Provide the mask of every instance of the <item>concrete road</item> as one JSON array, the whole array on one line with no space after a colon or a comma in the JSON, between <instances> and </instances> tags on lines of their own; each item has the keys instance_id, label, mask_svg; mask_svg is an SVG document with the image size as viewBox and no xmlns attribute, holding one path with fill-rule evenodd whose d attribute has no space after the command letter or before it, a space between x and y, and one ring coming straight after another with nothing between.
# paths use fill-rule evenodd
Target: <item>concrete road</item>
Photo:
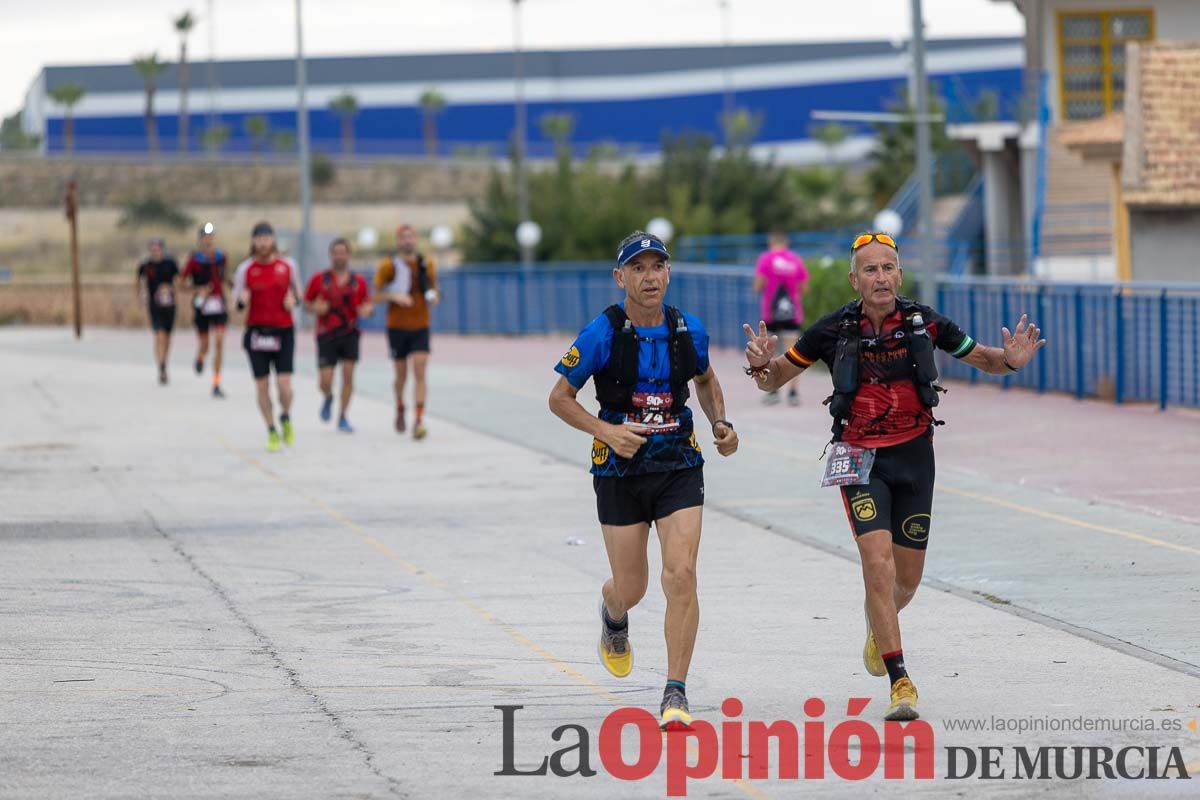
<instances>
[{"instance_id":1,"label":"concrete road","mask_svg":"<svg viewBox=\"0 0 1200 800\"><path fill-rule=\"evenodd\" d=\"M170 386L155 386L148 332L89 331L81 344L56 329L0 330L0 477L0 797L654 797L712 751L705 742L672 743L642 781L618 780L600 753L601 722L618 707L657 709L665 671L661 593L654 587L630 619L638 664L629 680L615 681L595 661L595 603L607 570L586 469L589 442L548 415L544 401L566 339L435 339L429 439L419 443L391 432L390 369L381 338L366 340L350 437L318 423L312 342L300 336L296 448L267 455L245 360L231 331L225 402L207 397L208 380L190 374L191 332L177 334ZM927 583L903 617L907 663L919 687L928 736L907 742L904 779L886 779L882 765L858 780L838 776L874 752L840 726L853 716L878 724L887 686L861 668L862 581L839 500L817 486L827 376L805 375L801 408L765 407L736 369L736 352L715 358L744 447L733 459L709 461L705 537L700 559L702 623L689 689L694 712L721 727L727 751L744 755L729 735L751 721L824 722L824 733L804 737L804 750L824 766L824 778L780 779L774 747L767 779L692 779L689 797L908 796L1196 797L1200 766L1200 593L1200 521L1192 504L1197 416L956 385L945 402ZM1018 748L1061 747L1067 767L1129 747L1158 747L1156 772L1170 779L1020 779ZM512 767L526 772L585 733L592 777L505 776L501 705L513 706ZM1002 779L948 778L950 755L993 747ZM639 753L633 726L624 729L624 759L632 765ZM1126 754L1130 773L1146 769L1147 749ZM914 779L914 763L932 758L934 779ZM745 707L737 718L721 712L728 696ZM846 710L852 698L870 699L857 717ZM580 761L576 748L561 759L569 771ZM652 758L662 736L643 740Z\"/></svg>"}]
</instances>

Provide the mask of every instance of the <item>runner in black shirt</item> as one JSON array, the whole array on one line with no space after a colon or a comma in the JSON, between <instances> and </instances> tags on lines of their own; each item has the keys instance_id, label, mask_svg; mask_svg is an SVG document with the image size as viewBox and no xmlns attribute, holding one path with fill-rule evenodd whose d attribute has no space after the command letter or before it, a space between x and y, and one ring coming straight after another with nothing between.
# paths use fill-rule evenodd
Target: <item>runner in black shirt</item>
<instances>
[{"instance_id":1,"label":"runner in black shirt","mask_svg":"<svg viewBox=\"0 0 1200 800\"><path fill-rule=\"evenodd\" d=\"M177 285L180 273L178 266L174 259L166 255L164 241L158 237L148 241L148 258L139 265L137 276L137 285L141 302L146 303L151 327L154 333L154 352L159 371L159 383L164 386L167 382L167 361L171 334L175 321Z\"/></svg>"}]
</instances>

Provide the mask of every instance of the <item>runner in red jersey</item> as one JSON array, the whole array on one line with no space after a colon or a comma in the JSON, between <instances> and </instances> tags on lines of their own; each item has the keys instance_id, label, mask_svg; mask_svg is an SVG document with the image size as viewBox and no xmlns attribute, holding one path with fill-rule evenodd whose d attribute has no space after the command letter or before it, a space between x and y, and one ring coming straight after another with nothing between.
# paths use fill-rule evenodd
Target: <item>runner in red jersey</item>
<instances>
[{"instance_id":1,"label":"runner in red jersey","mask_svg":"<svg viewBox=\"0 0 1200 800\"><path fill-rule=\"evenodd\" d=\"M327 422L331 419L333 398L332 387L334 370L340 361L342 368L342 379L339 408L338 431L352 434L354 430L347 419L346 414L352 393L354 369L359 357L359 318L369 316L374 308L368 300L368 286L365 278L349 269L351 249L348 240L337 238L330 245L331 268L313 276L307 287L304 297L306 310L318 316L316 334L319 374L319 387L324 398L320 412L321 420Z\"/></svg>"},{"instance_id":2,"label":"runner in red jersey","mask_svg":"<svg viewBox=\"0 0 1200 800\"><path fill-rule=\"evenodd\" d=\"M292 378L294 355L294 326L292 311L300 297L296 266L278 255L273 229L269 223L261 222L253 228L251 256L238 267L234 283L234 292L239 308L248 307L243 345L248 354L256 386L257 404L268 427L268 451L274 452L280 449L281 436L274 423L273 408L268 386L271 367L275 368L283 443L294 444L294 433L289 414L293 397Z\"/></svg>"},{"instance_id":3,"label":"runner in red jersey","mask_svg":"<svg viewBox=\"0 0 1200 800\"><path fill-rule=\"evenodd\" d=\"M211 330L214 339L212 372L213 380L212 394L214 398L224 398L220 385L220 379L223 357L223 340L228 317L225 290L227 259L225 253L214 246L214 225L209 221L203 225L198 234L199 249L191 254L184 268L183 277L191 281L193 293L193 312L198 341L195 369L198 376L202 373L208 350Z\"/></svg>"}]
</instances>

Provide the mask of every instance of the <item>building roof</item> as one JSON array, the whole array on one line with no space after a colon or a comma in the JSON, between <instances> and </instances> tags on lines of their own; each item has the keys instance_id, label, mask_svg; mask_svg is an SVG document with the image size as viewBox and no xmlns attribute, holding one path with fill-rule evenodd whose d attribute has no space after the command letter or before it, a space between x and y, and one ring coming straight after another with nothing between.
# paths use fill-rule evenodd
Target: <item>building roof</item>
<instances>
[{"instance_id":1,"label":"building roof","mask_svg":"<svg viewBox=\"0 0 1200 800\"><path fill-rule=\"evenodd\" d=\"M1097 159L1121 162L1125 134L1125 118L1123 113L1117 112L1093 120L1064 124L1058 131L1059 142L1068 148L1078 151L1086 159Z\"/></svg>"},{"instance_id":2,"label":"building roof","mask_svg":"<svg viewBox=\"0 0 1200 800\"><path fill-rule=\"evenodd\" d=\"M1129 63L1126 94L1127 133L1123 151L1123 181L1126 203L1131 206L1168 208L1200 207L1200 101L1200 42L1155 42L1138 45L1130 44L1126 52Z\"/></svg>"},{"instance_id":3,"label":"building roof","mask_svg":"<svg viewBox=\"0 0 1200 800\"><path fill-rule=\"evenodd\" d=\"M905 45L881 39L872 41L733 45L724 50L719 45L524 52L524 73L528 79L623 76L721 68L843 59L851 60L903 52ZM486 80L514 74L515 61L512 51L342 57L308 57L306 62L309 85L343 86L376 83ZM143 83L130 63L100 65L46 66L44 70L46 91L64 83L83 84L90 94L142 91ZM287 59L219 61L214 64L216 86L226 89L294 86L295 60ZM1020 37L937 38L926 42L929 53L1020 44ZM200 58L192 63L193 81L208 84L207 62ZM173 62L159 80L161 86L173 86L178 82L177 67Z\"/></svg>"}]
</instances>

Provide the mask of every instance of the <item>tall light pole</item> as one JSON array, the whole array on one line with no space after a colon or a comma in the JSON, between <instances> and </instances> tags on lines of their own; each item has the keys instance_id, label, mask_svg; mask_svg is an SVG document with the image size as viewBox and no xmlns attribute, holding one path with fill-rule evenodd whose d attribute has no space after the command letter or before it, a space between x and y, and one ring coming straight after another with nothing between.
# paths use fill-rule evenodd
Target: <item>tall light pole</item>
<instances>
[{"instance_id":1,"label":"tall light pole","mask_svg":"<svg viewBox=\"0 0 1200 800\"><path fill-rule=\"evenodd\" d=\"M912 64L915 99L916 166L918 177L918 236L921 268L920 277L933 277L933 260L934 255L932 222L933 208L933 164L928 116L928 81L926 71L922 8L921 0L911 0L912 32ZM932 287L921 285L920 290L927 300Z\"/></svg>"},{"instance_id":2,"label":"tall light pole","mask_svg":"<svg viewBox=\"0 0 1200 800\"><path fill-rule=\"evenodd\" d=\"M722 67L723 95L722 126L723 130L729 125L735 110L734 92L729 53L731 42L731 23L730 0L717 0L721 11L722 41L721 45Z\"/></svg>"},{"instance_id":3,"label":"tall light pole","mask_svg":"<svg viewBox=\"0 0 1200 800\"><path fill-rule=\"evenodd\" d=\"M515 173L519 224L530 220L528 184L526 165L526 145L527 131L526 106L524 88L524 59L521 37L521 0L513 0L514 70L515 106ZM533 248L525 245L521 245L523 269L531 268L533 260Z\"/></svg>"},{"instance_id":4,"label":"tall light pole","mask_svg":"<svg viewBox=\"0 0 1200 800\"><path fill-rule=\"evenodd\" d=\"M216 86L215 63L215 19L214 0L207 0L208 42L208 56L207 71L209 112L208 113L208 128L210 132L216 125Z\"/></svg>"},{"instance_id":5,"label":"tall light pole","mask_svg":"<svg viewBox=\"0 0 1200 800\"><path fill-rule=\"evenodd\" d=\"M303 45L302 16L302 0L295 0L296 28L297 137L298 143L302 217L300 235L298 265L302 276L307 277L306 264L310 256L311 198L311 177L309 143L309 131L306 95L306 68Z\"/></svg>"}]
</instances>

